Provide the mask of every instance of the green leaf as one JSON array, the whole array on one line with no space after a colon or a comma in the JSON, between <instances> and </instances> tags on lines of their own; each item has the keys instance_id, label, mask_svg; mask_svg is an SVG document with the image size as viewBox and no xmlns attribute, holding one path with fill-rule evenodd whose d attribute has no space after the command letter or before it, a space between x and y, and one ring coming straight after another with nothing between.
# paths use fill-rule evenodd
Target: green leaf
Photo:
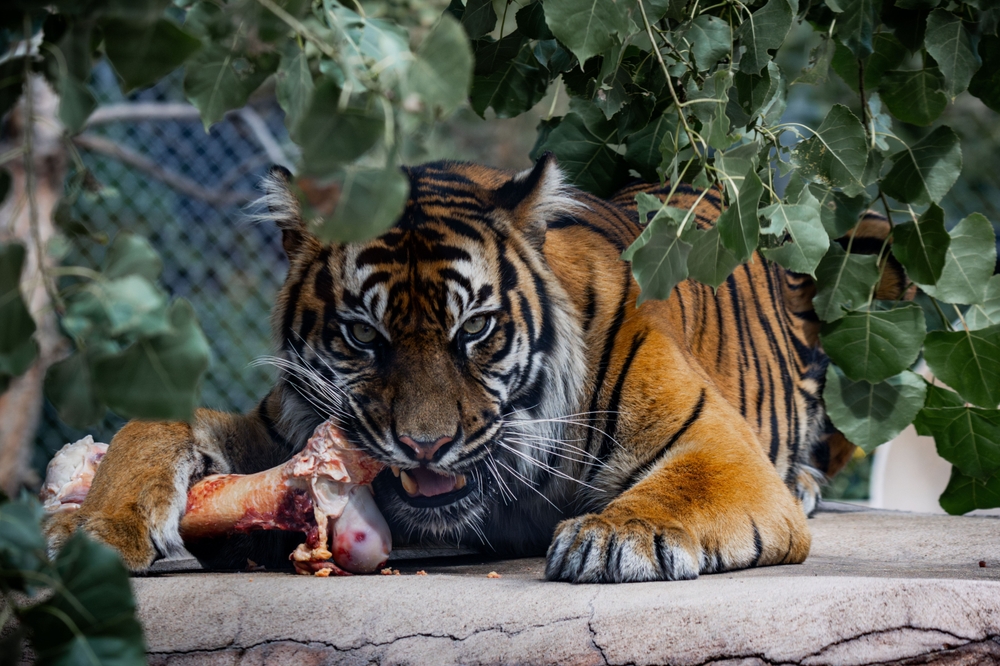
<instances>
[{"instance_id":1,"label":"green leaf","mask_svg":"<svg viewBox=\"0 0 1000 666\"><path fill-rule=\"evenodd\" d=\"M206 130L213 124L219 121L227 111L244 106L249 97L278 66L280 60L273 52L254 56L234 51L216 42L211 42L186 62L184 82L184 90L187 98L199 111Z\"/></svg>"},{"instance_id":2,"label":"green leaf","mask_svg":"<svg viewBox=\"0 0 1000 666\"><path fill-rule=\"evenodd\" d=\"M590 57L604 53L614 45L618 36L624 37L629 31L629 16L633 3L623 0L546 0L544 7L546 23L553 34L576 56L580 63L585 63Z\"/></svg>"},{"instance_id":3,"label":"green leaf","mask_svg":"<svg viewBox=\"0 0 1000 666\"><path fill-rule=\"evenodd\" d=\"M431 112L434 117L448 116L466 100L472 75L473 63L471 48L462 28L450 15L444 14L422 42L409 69L409 74L405 88L408 95L416 95Z\"/></svg>"},{"instance_id":4,"label":"green leaf","mask_svg":"<svg viewBox=\"0 0 1000 666\"><path fill-rule=\"evenodd\" d=\"M298 136L311 139L303 145L303 171L311 175L324 176L333 173L343 165L349 163L365 154L382 138L385 130L385 121L382 107L374 96L352 96L345 107L340 107L341 89L334 83L324 77L316 88L309 106L298 127Z\"/></svg>"},{"instance_id":5,"label":"green leaf","mask_svg":"<svg viewBox=\"0 0 1000 666\"><path fill-rule=\"evenodd\" d=\"M178 299L170 308L168 315L172 331L148 338L141 338L121 353L100 357L94 365L94 382L99 396L112 410L124 417L155 419L191 420L197 401L197 386L209 362L209 349L207 341L198 324L191 306L186 301Z\"/></svg>"},{"instance_id":6,"label":"green leaf","mask_svg":"<svg viewBox=\"0 0 1000 666\"><path fill-rule=\"evenodd\" d=\"M792 24L793 11L787 0L768 0L767 4L747 17L736 31L735 36L746 49L740 60L739 67L741 72L757 74L764 68L771 59L771 52L775 51L781 46Z\"/></svg>"},{"instance_id":7,"label":"green leaf","mask_svg":"<svg viewBox=\"0 0 1000 666\"><path fill-rule=\"evenodd\" d=\"M684 18L686 7L688 0L645 0L644 4L650 21L657 21L664 16L674 21L679 21Z\"/></svg>"},{"instance_id":8,"label":"green leaf","mask_svg":"<svg viewBox=\"0 0 1000 666\"><path fill-rule=\"evenodd\" d=\"M986 481L982 481L962 474L958 469L953 467L949 483L939 499L941 507L951 515L961 515L976 509L987 509L1000 507L1000 474L995 474Z\"/></svg>"},{"instance_id":9,"label":"green leaf","mask_svg":"<svg viewBox=\"0 0 1000 666\"><path fill-rule=\"evenodd\" d=\"M681 26L674 34L675 44L683 51L688 50L693 57L697 68L703 71L709 70L722 58L730 55L733 45L732 32L729 23L717 17L706 14L700 14L691 21Z\"/></svg>"},{"instance_id":10,"label":"green leaf","mask_svg":"<svg viewBox=\"0 0 1000 666\"><path fill-rule=\"evenodd\" d=\"M493 31L497 20L497 16L493 8L492 0L468 0L461 18L461 25L465 30L470 39L477 39Z\"/></svg>"},{"instance_id":11,"label":"green leaf","mask_svg":"<svg viewBox=\"0 0 1000 666\"><path fill-rule=\"evenodd\" d=\"M925 42L927 51L934 59L944 76L946 84L945 92L953 99L967 88L973 75L980 67L981 61L973 46L972 37L964 26L961 18L943 9L936 9L928 15Z\"/></svg>"},{"instance_id":12,"label":"green leaf","mask_svg":"<svg viewBox=\"0 0 1000 666\"><path fill-rule=\"evenodd\" d=\"M161 18L151 23L117 19L106 19L100 23L105 41L105 51L116 71L123 80L125 92L154 83L176 69L190 56L201 47L201 41L166 18Z\"/></svg>"},{"instance_id":13,"label":"green leaf","mask_svg":"<svg viewBox=\"0 0 1000 666\"><path fill-rule=\"evenodd\" d=\"M612 146L618 142L616 126L609 122L591 123L589 128L581 115L575 111L567 114L562 121L549 135L539 151L552 151L556 156L561 169L572 183L598 196L608 196L622 184L628 176L625 162Z\"/></svg>"},{"instance_id":14,"label":"green leaf","mask_svg":"<svg viewBox=\"0 0 1000 666\"><path fill-rule=\"evenodd\" d=\"M934 204L920 217L918 222L908 221L895 225L893 232L892 252L906 270L908 276L915 282L934 286L942 274L951 240L944 226L944 212L939 206Z\"/></svg>"},{"instance_id":15,"label":"green leaf","mask_svg":"<svg viewBox=\"0 0 1000 666\"><path fill-rule=\"evenodd\" d=\"M873 51L869 57L860 60L864 63L864 84L867 92L874 91L880 84L885 71L893 70L901 65L907 54L906 47L890 32L880 32L875 35L872 42ZM859 59L846 47L838 43L833 56L832 63L833 68L854 92L858 93L859 71Z\"/></svg>"},{"instance_id":16,"label":"green leaf","mask_svg":"<svg viewBox=\"0 0 1000 666\"><path fill-rule=\"evenodd\" d=\"M761 214L769 219L771 228L779 228L788 234L788 241L778 248L766 249L762 251L765 257L793 271L813 275L816 268L830 246L830 240L821 222L819 202L809 193L808 197L803 197L798 204L784 204L778 203L761 210ZM777 234L782 232L768 231Z\"/></svg>"},{"instance_id":17,"label":"green leaf","mask_svg":"<svg viewBox=\"0 0 1000 666\"><path fill-rule=\"evenodd\" d=\"M988 107L994 111L1000 113L1000 37L992 35L983 35L978 47L978 54L982 60L982 65L970 80L968 88L969 92L978 98Z\"/></svg>"},{"instance_id":18,"label":"green leaf","mask_svg":"<svg viewBox=\"0 0 1000 666\"><path fill-rule=\"evenodd\" d=\"M852 52L856 58L865 58L873 52L872 40L874 28L878 21L882 0L837 0L838 10L836 29L835 33L838 40Z\"/></svg>"},{"instance_id":19,"label":"green leaf","mask_svg":"<svg viewBox=\"0 0 1000 666\"><path fill-rule=\"evenodd\" d=\"M346 168L340 193L334 213L314 230L322 241L353 242L370 239L384 232L400 219L409 194L409 182L400 170L391 167L383 169L353 166Z\"/></svg>"},{"instance_id":20,"label":"green leaf","mask_svg":"<svg viewBox=\"0 0 1000 666\"><path fill-rule=\"evenodd\" d=\"M885 71L880 89L880 93L883 101L893 116L905 122L923 126L928 125L940 116L947 105L948 98L943 91L944 81L936 70L925 69L912 71Z\"/></svg>"},{"instance_id":21,"label":"green leaf","mask_svg":"<svg viewBox=\"0 0 1000 666\"><path fill-rule=\"evenodd\" d=\"M882 104L881 99L877 93L872 93L868 100L869 118L869 128L873 135L873 140L877 148L882 151L886 151L890 148L887 139L888 135L892 132L892 120L890 116L882 110ZM883 154L874 150L869 156L876 155L881 159Z\"/></svg>"},{"instance_id":22,"label":"green leaf","mask_svg":"<svg viewBox=\"0 0 1000 666\"><path fill-rule=\"evenodd\" d=\"M851 198L843 192L836 191L817 183L808 184L808 189L819 202L820 208L821 221L828 235L832 239L840 238L857 225L859 219L868 202L867 198L863 193Z\"/></svg>"},{"instance_id":23,"label":"green leaf","mask_svg":"<svg viewBox=\"0 0 1000 666\"><path fill-rule=\"evenodd\" d=\"M949 303L972 304L984 302L986 287L994 268L996 260L995 236L990 222L980 214L974 213L960 222L949 232L950 242L947 247L944 266L935 285L920 285L924 292L937 299Z\"/></svg>"},{"instance_id":24,"label":"green leaf","mask_svg":"<svg viewBox=\"0 0 1000 666\"><path fill-rule=\"evenodd\" d=\"M527 4L517 11L515 18L518 29L527 37L531 39L544 40L552 40L554 36L546 25L542 2L538 1Z\"/></svg>"},{"instance_id":25,"label":"green leaf","mask_svg":"<svg viewBox=\"0 0 1000 666\"><path fill-rule=\"evenodd\" d=\"M58 410L60 419L65 423L75 428L85 428L99 422L105 414L105 406L98 397L91 372L88 353L82 349L49 367L45 379L44 387L46 396Z\"/></svg>"},{"instance_id":26,"label":"green leaf","mask_svg":"<svg viewBox=\"0 0 1000 666\"><path fill-rule=\"evenodd\" d=\"M157 335L169 330L166 295L144 277L135 274L106 281L94 281L75 294L69 302L62 323L67 332L79 339L91 339L95 334L104 337Z\"/></svg>"},{"instance_id":27,"label":"green leaf","mask_svg":"<svg viewBox=\"0 0 1000 666\"><path fill-rule=\"evenodd\" d=\"M630 248L625 252L632 263L632 272L641 289L636 306L649 299L667 299L675 286L688 276L687 263L691 245L683 240L678 232L681 223L676 217L681 217L685 212L663 206L664 211L675 211L674 215L658 214L646 228L649 232L646 243L634 250Z\"/></svg>"},{"instance_id":28,"label":"green leaf","mask_svg":"<svg viewBox=\"0 0 1000 666\"><path fill-rule=\"evenodd\" d=\"M57 88L59 95L59 119L70 134L75 134L82 130L87 120L97 105L96 99L90 90L87 84L75 78L72 74L64 73L59 76Z\"/></svg>"},{"instance_id":29,"label":"green leaf","mask_svg":"<svg viewBox=\"0 0 1000 666\"><path fill-rule=\"evenodd\" d=\"M20 278L26 253L24 246L19 243L0 244L0 377L13 377L24 373L34 359L36 348L32 337L36 329L35 323L25 303L20 290Z\"/></svg>"},{"instance_id":30,"label":"green leaf","mask_svg":"<svg viewBox=\"0 0 1000 666\"><path fill-rule=\"evenodd\" d=\"M823 321L829 322L834 321L844 316L846 310L860 307L867 302L870 294L880 275L876 255L868 255L848 254L838 243L833 243L816 269L817 293L813 301L814 308L818 317Z\"/></svg>"},{"instance_id":31,"label":"green leaf","mask_svg":"<svg viewBox=\"0 0 1000 666\"><path fill-rule=\"evenodd\" d=\"M831 364L827 369L823 398L829 416L834 425L853 443L861 447L866 453L870 453L878 446L893 439L911 423L924 404L926 388L924 380L913 372L905 371L882 382L874 384L864 381L852 381L836 366Z\"/></svg>"},{"instance_id":32,"label":"green leaf","mask_svg":"<svg viewBox=\"0 0 1000 666\"><path fill-rule=\"evenodd\" d=\"M783 96L786 91L780 69L774 62L770 62L760 75L736 72L733 81L734 85L728 92L730 102L727 106L727 114L735 127L745 127L762 111L771 106L777 96ZM784 98L778 102L782 113L784 109Z\"/></svg>"},{"instance_id":33,"label":"green leaf","mask_svg":"<svg viewBox=\"0 0 1000 666\"><path fill-rule=\"evenodd\" d=\"M145 648L141 626L136 616L136 609L129 582L128 573L113 550L88 538L80 529L71 537L56 558L55 568L59 583L52 596L21 614L21 619L30 629L35 639L32 643L39 664L63 665L93 663L137 666L145 663Z\"/></svg>"},{"instance_id":34,"label":"green leaf","mask_svg":"<svg viewBox=\"0 0 1000 666\"><path fill-rule=\"evenodd\" d=\"M39 526L43 515L41 504L33 497L25 497L21 500L0 502L0 582L19 591L25 591L34 586L31 579L25 580L23 573L43 571L47 566L46 543Z\"/></svg>"},{"instance_id":35,"label":"green leaf","mask_svg":"<svg viewBox=\"0 0 1000 666\"><path fill-rule=\"evenodd\" d=\"M478 115L483 116L487 108L493 108L498 118L507 118L516 116L530 109L544 97L548 87L549 80L547 71L541 65L534 54L530 44L525 42L521 46L515 58L501 62L500 66L486 76L475 76L470 93L470 103Z\"/></svg>"},{"instance_id":36,"label":"green leaf","mask_svg":"<svg viewBox=\"0 0 1000 666\"><path fill-rule=\"evenodd\" d=\"M123 231L118 233L104 258L102 274L109 279L113 279L133 275L141 276L154 283L159 277L162 270L162 261L159 255L146 238L127 232Z\"/></svg>"},{"instance_id":37,"label":"green leaf","mask_svg":"<svg viewBox=\"0 0 1000 666\"><path fill-rule=\"evenodd\" d=\"M750 258L757 246L759 235L758 205L763 192L763 184L752 167L744 177L742 184L737 185L735 181L729 180L726 187L734 193L730 205L719 217L716 226L719 230L722 244L734 254L741 262Z\"/></svg>"},{"instance_id":38,"label":"green leaf","mask_svg":"<svg viewBox=\"0 0 1000 666\"><path fill-rule=\"evenodd\" d=\"M1000 471L1000 410L960 406L953 407L922 409L916 418L922 432L930 432L934 437L939 455L956 466L962 474L985 481Z\"/></svg>"},{"instance_id":39,"label":"green leaf","mask_svg":"<svg viewBox=\"0 0 1000 666\"><path fill-rule=\"evenodd\" d=\"M1000 352L1000 324L973 331L933 331L927 335L924 352L925 360L936 377L955 390L962 398L978 406L995 409L1000 402Z\"/></svg>"},{"instance_id":40,"label":"green leaf","mask_svg":"<svg viewBox=\"0 0 1000 666\"><path fill-rule=\"evenodd\" d=\"M905 148L892 156L893 166L882 181L882 188L885 193L901 202L922 204L939 203L955 182L960 174L962 166L962 154L959 139L953 130L946 126L940 126L911 147Z\"/></svg>"},{"instance_id":41,"label":"green leaf","mask_svg":"<svg viewBox=\"0 0 1000 666\"><path fill-rule=\"evenodd\" d=\"M956 393L940 386L932 384L927 384L927 395L924 407L926 409L934 409L948 407L965 407L965 401ZM926 436L933 436L932 432L923 428L921 420L917 418L914 423L916 431L921 435Z\"/></svg>"},{"instance_id":42,"label":"green leaf","mask_svg":"<svg viewBox=\"0 0 1000 666\"><path fill-rule=\"evenodd\" d=\"M626 147L625 158L629 166L637 171L645 180L652 181L657 178L657 167L661 164L662 152L668 152L672 155L677 152L674 148L675 136L677 140L677 148L683 148L689 144L687 134L679 128L679 122L675 113L667 112L650 121L643 129L626 137Z\"/></svg>"},{"instance_id":43,"label":"green leaf","mask_svg":"<svg viewBox=\"0 0 1000 666\"><path fill-rule=\"evenodd\" d=\"M985 296L982 303L973 305L968 311L965 316L966 323L970 330L976 330L988 327L1000 323L1000 275L994 275L989 279L985 292Z\"/></svg>"},{"instance_id":44,"label":"green leaf","mask_svg":"<svg viewBox=\"0 0 1000 666\"><path fill-rule=\"evenodd\" d=\"M918 358L926 332L926 327L922 308L912 303L887 311L852 311L836 321L822 324L821 339L824 351L852 380L863 380L873 383L878 383L909 368Z\"/></svg>"},{"instance_id":45,"label":"green leaf","mask_svg":"<svg viewBox=\"0 0 1000 666\"><path fill-rule=\"evenodd\" d=\"M685 239L693 245L688 258L688 273L691 278L717 289L741 263L734 254L723 245L718 228L714 226L708 230L692 229L686 232Z\"/></svg>"},{"instance_id":46,"label":"green leaf","mask_svg":"<svg viewBox=\"0 0 1000 666\"><path fill-rule=\"evenodd\" d=\"M818 85L826 82L835 50L835 42L828 38L826 34L820 33L820 43L810 51L809 64L807 68L803 69L799 77L794 80L792 84L803 84Z\"/></svg>"},{"instance_id":47,"label":"green leaf","mask_svg":"<svg viewBox=\"0 0 1000 666\"><path fill-rule=\"evenodd\" d=\"M705 80L703 87L699 90L693 78L689 81L687 93L689 101L704 100L712 100L703 102L694 103L691 107L693 113L702 123L702 134L710 146L719 150L723 150L729 147L735 140L729 134L730 120L726 112L729 101L728 91L732 81L732 73L727 69L721 69Z\"/></svg>"},{"instance_id":48,"label":"green leaf","mask_svg":"<svg viewBox=\"0 0 1000 666\"><path fill-rule=\"evenodd\" d=\"M867 160L867 144L864 128L861 123L847 107L835 104L812 138L801 142L792 153L793 163L798 166L802 177L820 182L830 187L841 187L851 196L857 195L863 188L861 183Z\"/></svg>"},{"instance_id":49,"label":"green leaf","mask_svg":"<svg viewBox=\"0 0 1000 666\"><path fill-rule=\"evenodd\" d=\"M301 141L301 137L298 133L298 126L308 110L314 93L315 87L306 52L296 48L283 54L276 75L276 96L279 104L285 113L285 126L292 138Z\"/></svg>"}]
</instances>

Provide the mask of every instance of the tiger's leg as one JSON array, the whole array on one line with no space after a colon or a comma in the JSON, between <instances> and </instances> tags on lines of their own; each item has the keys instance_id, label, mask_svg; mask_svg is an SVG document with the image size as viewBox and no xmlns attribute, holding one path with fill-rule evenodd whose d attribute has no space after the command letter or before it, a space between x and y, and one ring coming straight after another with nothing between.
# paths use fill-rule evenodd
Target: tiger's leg
<instances>
[{"instance_id":1,"label":"tiger's leg","mask_svg":"<svg viewBox=\"0 0 1000 666\"><path fill-rule=\"evenodd\" d=\"M268 439L263 427L254 417L201 410L197 410L193 425L181 422L157 423L134 421L127 423L113 438L107 453L98 468L89 493L78 510L55 514L44 526L50 553L56 552L78 527L90 535L116 549L129 569L139 571L148 568L158 557L170 555L183 546L178 530L180 518L185 512L188 487L205 475L232 472L233 447L268 446Z\"/></svg>"},{"instance_id":2,"label":"tiger's leg","mask_svg":"<svg viewBox=\"0 0 1000 666\"><path fill-rule=\"evenodd\" d=\"M689 579L705 573L765 565L803 562L809 551L811 539L804 512L761 449L747 423L721 396L707 389L690 409L692 416L669 443L643 466L635 481L599 513L582 515L559 524L547 556L546 578L576 582L618 582Z\"/></svg>"}]
</instances>

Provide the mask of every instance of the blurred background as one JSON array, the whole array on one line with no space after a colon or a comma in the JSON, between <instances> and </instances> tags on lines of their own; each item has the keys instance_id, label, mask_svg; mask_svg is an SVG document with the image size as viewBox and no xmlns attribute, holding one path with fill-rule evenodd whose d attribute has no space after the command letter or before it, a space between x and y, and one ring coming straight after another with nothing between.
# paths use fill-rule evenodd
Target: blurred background
<instances>
[{"instance_id":1,"label":"blurred background","mask_svg":"<svg viewBox=\"0 0 1000 666\"><path fill-rule=\"evenodd\" d=\"M288 140L281 109L265 86L243 111L233 112L206 133L196 111L184 100L181 71L150 88L125 96L119 90L114 72L105 62L95 69L90 83L101 105L76 143L79 158L97 179L75 202L73 215L108 240L124 228L146 235L164 259L163 284L172 295L190 300L212 348L212 362L201 387L201 405L219 410L245 411L266 393L273 379L270 368L250 366L254 359L270 352L269 310L287 267L276 227L249 221L250 204L259 194L256 185L272 164L295 165L297 148ZM1000 122L976 99L964 92L939 121L950 125L961 135L964 158L963 175L944 201L949 228L974 211L988 216L1000 237L1000 175L995 156L1000 150ZM549 93L533 110L514 119L479 118L467 107L436 129L430 153L421 156L421 161L437 159L469 160L509 168L530 167L528 154L535 140L535 127L541 119L566 111ZM891 506L896 481L884 479L884 469L910 469L903 463L885 464L889 446L881 447L873 485L872 457L858 456L823 492L826 498L875 503L880 506ZM817 127L834 102L856 106L856 95L831 71L828 86L791 85L785 120ZM124 421L110 414L99 426L82 432L61 423L53 406L47 404L36 440L33 465L41 477L50 456L64 444L89 434L107 443ZM807 64L808 54L818 38L806 23L794 27L778 60L790 80ZM947 482L947 470L929 473L919 505L891 507L940 511L935 499ZM72 264L99 265L108 243L95 238L83 256L66 257ZM949 467L935 455L932 444L907 445L908 452ZM896 125L896 133L915 140L932 129ZM900 455L904 445L896 441L893 455ZM904 473L913 480L921 475L911 470Z\"/></svg>"}]
</instances>

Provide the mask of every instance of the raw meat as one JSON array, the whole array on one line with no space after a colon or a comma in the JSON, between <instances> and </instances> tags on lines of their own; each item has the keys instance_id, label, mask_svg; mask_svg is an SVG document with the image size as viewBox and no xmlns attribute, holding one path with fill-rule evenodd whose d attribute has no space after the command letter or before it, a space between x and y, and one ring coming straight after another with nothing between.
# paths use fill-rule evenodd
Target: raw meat
<instances>
[{"instance_id":1,"label":"raw meat","mask_svg":"<svg viewBox=\"0 0 1000 666\"><path fill-rule=\"evenodd\" d=\"M370 485L383 466L349 444L337 427L328 421L318 427L303 450L283 465L252 475L223 474L206 477L189 489L186 511L180 522L180 533L185 540L192 540L234 532L272 529L305 532L306 540L290 556L298 573L321 575L375 572L383 566L391 550L391 537L388 526L375 504ZM95 444L90 436L65 447L50 462L41 495L48 513L78 508L86 495L100 459L108 447L104 444Z\"/></svg>"}]
</instances>

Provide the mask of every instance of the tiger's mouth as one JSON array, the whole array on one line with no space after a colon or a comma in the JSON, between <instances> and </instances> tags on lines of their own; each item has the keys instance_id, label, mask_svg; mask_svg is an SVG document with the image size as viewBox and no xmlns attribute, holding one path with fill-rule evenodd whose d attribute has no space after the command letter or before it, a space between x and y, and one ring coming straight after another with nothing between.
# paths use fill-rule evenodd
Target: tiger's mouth
<instances>
[{"instance_id":1,"label":"tiger's mouth","mask_svg":"<svg viewBox=\"0 0 1000 666\"><path fill-rule=\"evenodd\" d=\"M416 508L429 508L445 506L457 502L470 494L475 487L464 474L441 474L424 467L405 469L391 465L392 478L390 483L402 501Z\"/></svg>"}]
</instances>

